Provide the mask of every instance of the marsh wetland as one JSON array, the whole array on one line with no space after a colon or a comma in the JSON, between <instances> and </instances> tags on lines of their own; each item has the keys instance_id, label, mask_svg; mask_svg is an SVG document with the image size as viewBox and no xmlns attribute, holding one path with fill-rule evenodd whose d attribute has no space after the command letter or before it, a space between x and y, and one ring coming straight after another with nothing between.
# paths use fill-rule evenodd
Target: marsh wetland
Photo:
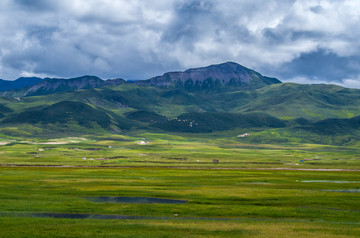
<instances>
[{"instance_id":1,"label":"marsh wetland","mask_svg":"<svg viewBox=\"0 0 360 238\"><path fill-rule=\"evenodd\" d=\"M360 157L356 146L342 147L309 144L295 145L246 144L237 138L218 139L198 136L191 138L179 135L147 134L128 136L71 138L3 141L0 150L0 237L201 237L360 237ZM149 142L145 145L138 142L145 138Z\"/></svg>"}]
</instances>

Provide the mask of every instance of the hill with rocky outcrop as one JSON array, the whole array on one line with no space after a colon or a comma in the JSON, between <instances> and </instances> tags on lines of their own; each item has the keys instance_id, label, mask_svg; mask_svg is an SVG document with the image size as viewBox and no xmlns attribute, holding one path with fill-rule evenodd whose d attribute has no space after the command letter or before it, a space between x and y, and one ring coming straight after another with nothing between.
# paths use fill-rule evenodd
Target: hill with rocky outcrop
<instances>
[{"instance_id":1,"label":"hill with rocky outcrop","mask_svg":"<svg viewBox=\"0 0 360 238\"><path fill-rule=\"evenodd\" d=\"M181 88L192 91L197 90L202 90L226 88L259 88L273 84L282 83L278 79L267 77L255 71L233 62L221 63L223 64L212 65L205 67L189 69L183 72L168 72L161 76L154 77L147 80L134 82L138 85L144 85L160 87L170 87Z\"/></svg>"},{"instance_id":2,"label":"hill with rocky outcrop","mask_svg":"<svg viewBox=\"0 0 360 238\"><path fill-rule=\"evenodd\" d=\"M113 133L133 133L137 131L144 131L164 133L220 133L234 136L247 133L251 135L241 140L251 142L302 142L335 144L356 143L360 142L360 90L331 85L309 85L289 83L281 83L276 79L265 77L258 73L235 63L226 63L200 68L192 69L181 72L167 73L162 76L147 80L131 83L121 79L103 80L95 76L85 76L68 79L44 79L33 85L17 90L2 92L0 99L0 135L13 136L23 135L30 136L68 135L90 133L100 134Z\"/></svg>"}]
</instances>

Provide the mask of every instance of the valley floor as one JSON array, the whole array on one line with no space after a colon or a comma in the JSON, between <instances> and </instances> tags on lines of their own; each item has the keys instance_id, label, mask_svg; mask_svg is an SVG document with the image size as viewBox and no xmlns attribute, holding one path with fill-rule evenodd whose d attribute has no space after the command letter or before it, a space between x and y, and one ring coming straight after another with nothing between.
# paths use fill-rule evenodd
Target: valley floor
<instances>
[{"instance_id":1,"label":"valley floor","mask_svg":"<svg viewBox=\"0 0 360 238\"><path fill-rule=\"evenodd\" d=\"M360 166L357 147L339 147L323 145L249 145L235 139L220 140L205 138L186 138L167 135L148 134L138 138L133 137L95 138L67 138L52 140L10 140L0 146L0 237L360 237L360 223L358 218L360 213ZM140 144L146 138L148 144Z\"/></svg>"},{"instance_id":2,"label":"valley floor","mask_svg":"<svg viewBox=\"0 0 360 238\"><path fill-rule=\"evenodd\" d=\"M165 166L91 166L69 165L33 165L11 164L0 164L0 167L24 167L47 168L116 168L120 169L143 168L150 168L155 169L159 168L172 169L180 169L203 170L205 169L210 170L267 170L290 171L323 171L342 172L346 171L351 172L360 172L360 169L342 169L312 168L314 169L308 168L253 168L245 168L227 167L229 168L223 167L187 167Z\"/></svg>"}]
</instances>

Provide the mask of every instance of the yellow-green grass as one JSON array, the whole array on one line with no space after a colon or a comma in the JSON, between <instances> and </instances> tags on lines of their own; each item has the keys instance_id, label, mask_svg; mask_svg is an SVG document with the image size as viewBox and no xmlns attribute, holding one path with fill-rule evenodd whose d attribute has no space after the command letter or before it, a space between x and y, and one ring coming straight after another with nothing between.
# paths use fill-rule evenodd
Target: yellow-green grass
<instances>
[{"instance_id":1,"label":"yellow-green grass","mask_svg":"<svg viewBox=\"0 0 360 238\"><path fill-rule=\"evenodd\" d=\"M341 238L354 237L358 237L360 233L359 227L347 224L335 224L329 225L322 222L300 221L293 222L291 221L263 221L243 220L235 222L233 221L214 221L172 220L147 221L141 220L82 220L31 218L0 218L0 227L2 231L0 237L143 237L147 238L156 237L230 237L265 237L269 238L288 237L300 238L307 237L328 237ZM21 230L18 226L21 225Z\"/></svg>"},{"instance_id":2,"label":"yellow-green grass","mask_svg":"<svg viewBox=\"0 0 360 238\"><path fill-rule=\"evenodd\" d=\"M40 140L8 139L4 138L0 142L0 164L5 165L65 165L88 166L159 166L233 168L296 168L316 169L321 168L360 169L360 150L358 146L336 146L312 144L293 144L289 145L259 144L248 144L237 138L182 137L178 135L156 134L147 133L136 136L104 136L81 138L61 138L54 140ZM219 163L214 163L214 160L219 160ZM148 144L140 144L144 141Z\"/></svg>"},{"instance_id":3,"label":"yellow-green grass","mask_svg":"<svg viewBox=\"0 0 360 238\"><path fill-rule=\"evenodd\" d=\"M356 237L360 235L360 224L358 219L360 212L360 176L359 172L277 171L204 170L153 168L44 168L24 167L20 168L2 167L0 171L0 236L5 237L120 237L267 237ZM187 204L144 204L102 203L89 201L85 198L100 196L154 197L187 200ZM106 214L136 216L145 216L143 220L62 219L32 217L34 213Z\"/></svg>"},{"instance_id":4,"label":"yellow-green grass","mask_svg":"<svg viewBox=\"0 0 360 238\"><path fill-rule=\"evenodd\" d=\"M341 169L355 170L360 168L359 150L357 146L336 146L309 144L249 144L238 138L197 135L190 137L179 135L145 133L133 135L117 135L87 136L80 138L37 139L3 138L0 143L0 237L290 237L360 237L360 224L358 220L360 213L360 172ZM86 197L147 197L186 200L187 204L133 204L89 201ZM35 216L40 213L55 213L113 215L133 216L136 220L96 219L65 219ZM337 169L340 171L320 171L316 169ZM74 167L45 167L45 165L70 166ZM314 169L316 171L301 171L293 169ZM282 170L270 170L274 168L285 168ZM140 141L149 142L141 145ZM26 167L10 167L14 165Z\"/></svg>"}]
</instances>

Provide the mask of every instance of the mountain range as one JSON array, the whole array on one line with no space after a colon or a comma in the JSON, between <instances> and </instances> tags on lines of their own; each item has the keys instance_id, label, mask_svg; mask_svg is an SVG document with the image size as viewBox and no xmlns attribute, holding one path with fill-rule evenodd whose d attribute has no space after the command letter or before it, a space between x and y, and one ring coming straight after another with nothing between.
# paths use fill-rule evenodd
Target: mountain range
<instances>
[{"instance_id":1,"label":"mountain range","mask_svg":"<svg viewBox=\"0 0 360 238\"><path fill-rule=\"evenodd\" d=\"M161 87L171 87L182 88L188 90L198 90L217 89L227 87L258 88L277 83L282 83L277 79L263 76L259 73L233 62L228 62L222 64L199 68L190 69L183 72L168 72L161 76L154 77L150 79L137 82L136 85L143 85Z\"/></svg>"},{"instance_id":2,"label":"mountain range","mask_svg":"<svg viewBox=\"0 0 360 238\"><path fill-rule=\"evenodd\" d=\"M360 136L360 90L331 85L306 85L290 83L282 83L277 79L268 77L233 62L186 70L182 72L170 72L145 80L130 83L123 79L103 80L95 76L85 76L68 79L44 78L17 79L15 85L1 87L2 95L0 99L0 133L4 136L54 136L78 134L131 133L138 131L150 131L162 133L185 133L189 135L193 133L218 134L235 137L239 133L251 132L251 136L240 139L249 142L307 142L333 144L358 143Z\"/></svg>"},{"instance_id":3,"label":"mountain range","mask_svg":"<svg viewBox=\"0 0 360 238\"><path fill-rule=\"evenodd\" d=\"M135 81L134 84L141 86L152 86L166 88L176 88L183 89L187 91L197 91L217 89L223 89L244 88L251 89L260 88L268 85L281 83L278 79L263 76L259 73L233 62L228 62L223 64L213 65L206 67L191 69L181 72L169 72L161 76L154 77L146 80ZM116 79L103 80L96 76L91 76L87 75L80 77L67 79L55 78L47 78L43 79L37 78L20 78L14 81L0 81L4 86L0 85L0 91L6 91L1 94L4 96L15 96L19 97L43 95L61 92L73 91L82 89L99 88L109 86L115 86L129 83L125 80L120 78Z\"/></svg>"},{"instance_id":4,"label":"mountain range","mask_svg":"<svg viewBox=\"0 0 360 238\"><path fill-rule=\"evenodd\" d=\"M36 77L22 77L13 81L9 81L1 79L0 80L0 93L1 91L14 90L20 89L22 88L36 84L42 81L43 79Z\"/></svg>"},{"instance_id":5,"label":"mountain range","mask_svg":"<svg viewBox=\"0 0 360 238\"><path fill-rule=\"evenodd\" d=\"M86 75L81 77L67 79L57 78L47 78L43 79L35 78L38 80L33 80L34 78L20 78L13 82L15 82L21 79L21 83L27 80L27 86L25 83L23 87L11 88L14 90L0 90L3 91L2 96L15 96L19 97L32 96L44 95L61 92L74 91L82 89L87 89L103 87L108 86L114 86L123 84L128 83L123 79L119 78L115 79L103 80L96 76L90 76Z\"/></svg>"}]
</instances>

